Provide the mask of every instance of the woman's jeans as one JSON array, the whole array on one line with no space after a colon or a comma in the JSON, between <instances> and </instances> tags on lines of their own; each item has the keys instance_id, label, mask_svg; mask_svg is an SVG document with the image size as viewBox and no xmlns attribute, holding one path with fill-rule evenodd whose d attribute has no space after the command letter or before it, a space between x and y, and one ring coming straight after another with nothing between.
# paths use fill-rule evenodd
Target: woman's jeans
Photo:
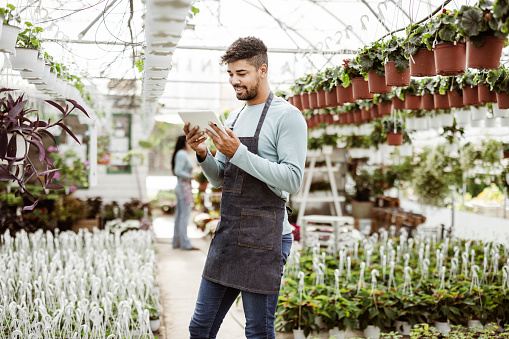
<instances>
[{"instance_id":1,"label":"woman's jeans","mask_svg":"<svg viewBox=\"0 0 509 339\"><path fill-rule=\"evenodd\" d=\"M229 309L240 293L242 294L242 299L246 321L245 336L249 339L275 339L275 317L278 299L278 295L270 295L260 294L244 291L240 291L234 288L225 286L209 281L202 278L195 310L191 320L189 328L191 339L215 339L221 324ZM282 246L282 260L281 275L283 275L284 266L291 250L292 242L292 233L283 235Z\"/></svg>"},{"instance_id":2,"label":"woman's jeans","mask_svg":"<svg viewBox=\"0 0 509 339\"><path fill-rule=\"evenodd\" d=\"M190 218L191 208L190 204L187 204L183 195L179 193L177 189L177 201L175 215L175 219L173 241L173 248L180 248L184 250L189 250L193 247L187 235L187 231L189 216Z\"/></svg>"}]
</instances>

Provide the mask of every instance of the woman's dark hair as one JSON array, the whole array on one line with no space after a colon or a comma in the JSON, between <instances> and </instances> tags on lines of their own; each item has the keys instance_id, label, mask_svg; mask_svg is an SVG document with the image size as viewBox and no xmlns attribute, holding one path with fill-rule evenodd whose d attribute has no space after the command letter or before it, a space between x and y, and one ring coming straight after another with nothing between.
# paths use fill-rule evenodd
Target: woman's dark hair
<instances>
[{"instance_id":1,"label":"woman's dark hair","mask_svg":"<svg viewBox=\"0 0 509 339\"><path fill-rule=\"evenodd\" d=\"M186 144L186 136L184 135L182 135L177 138L177 139L174 152L172 156L172 161L171 163L172 167L172 171L174 171L175 167L175 161L176 155L178 151L185 148Z\"/></svg>"},{"instance_id":2,"label":"woman's dark hair","mask_svg":"<svg viewBox=\"0 0 509 339\"><path fill-rule=\"evenodd\" d=\"M240 60L246 59L249 64L257 68L257 69L264 64L268 65L267 48L263 41L255 37L246 37L244 38L239 38L229 46L225 53L221 58L221 65L231 63Z\"/></svg>"}]
</instances>

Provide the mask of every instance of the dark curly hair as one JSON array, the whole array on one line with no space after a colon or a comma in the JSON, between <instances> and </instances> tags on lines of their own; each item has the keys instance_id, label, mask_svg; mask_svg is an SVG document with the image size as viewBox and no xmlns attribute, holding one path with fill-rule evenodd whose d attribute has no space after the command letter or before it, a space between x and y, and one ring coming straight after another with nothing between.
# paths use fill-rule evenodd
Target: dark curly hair
<instances>
[{"instance_id":1,"label":"dark curly hair","mask_svg":"<svg viewBox=\"0 0 509 339\"><path fill-rule=\"evenodd\" d=\"M221 65L222 65L238 61L239 60L247 59L247 62L254 67L258 68L264 64L268 65L267 48L263 41L255 37L247 37L243 38L239 38L229 46L225 53L221 58Z\"/></svg>"}]
</instances>

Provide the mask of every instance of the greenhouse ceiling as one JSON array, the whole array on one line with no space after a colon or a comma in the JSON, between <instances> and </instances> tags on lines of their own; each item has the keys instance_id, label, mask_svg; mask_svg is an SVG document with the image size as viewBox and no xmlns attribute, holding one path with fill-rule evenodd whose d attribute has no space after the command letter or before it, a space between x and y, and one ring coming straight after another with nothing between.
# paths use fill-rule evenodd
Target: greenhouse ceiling
<instances>
[{"instance_id":1,"label":"greenhouse ceiling","mask_svg":"<svg viewBox=\"0 0 509 339\"><path fill-rule=\"evenodd\" d=\"M167 121L180 122L175 117L176 110L184 108L208 108L220 111L236 107L238 103L228 85L226 74L223 67L219 66L219 59L225 48L238 37L252 35L261 38L269 47L270 77L273 88L287 89L295 78L339 63L365 45L409 24L424 19L435 11L442 8L455 9L470 1L466 0L445 1L439 0L269 0L202 0L193 4L200 11L194 18L190 15L172 60L172 66L165 92L159 100L158 118ZM89 81L100 86L110 79L141 79L142 75L134 65L139 58L145 44L144 19L145 4L138 0L20 0L11 2L20 9L22 19L43 27L44 49L58 60L70 65L76 74L86 75ZM141 80L137 90L141 91Z\"/></svg>"}]
</instances>

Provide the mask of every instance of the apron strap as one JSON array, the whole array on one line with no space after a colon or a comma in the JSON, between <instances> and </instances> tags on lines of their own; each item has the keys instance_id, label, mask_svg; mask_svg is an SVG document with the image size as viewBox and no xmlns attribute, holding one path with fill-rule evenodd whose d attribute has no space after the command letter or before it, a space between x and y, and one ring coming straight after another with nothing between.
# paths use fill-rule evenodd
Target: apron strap
<instances>
[{"instance_id":1,"label":"apron strap","mask_svg":"<svg viewBox=\"0 0 509 339\"><path fill-rule=\"evenodd\" d=\"M259 135L264 121L274 96L273 92L271 91L268 98L266 102L261 116L254 136L256 138L258 138Z\"/></svg>"}]
</instances>

